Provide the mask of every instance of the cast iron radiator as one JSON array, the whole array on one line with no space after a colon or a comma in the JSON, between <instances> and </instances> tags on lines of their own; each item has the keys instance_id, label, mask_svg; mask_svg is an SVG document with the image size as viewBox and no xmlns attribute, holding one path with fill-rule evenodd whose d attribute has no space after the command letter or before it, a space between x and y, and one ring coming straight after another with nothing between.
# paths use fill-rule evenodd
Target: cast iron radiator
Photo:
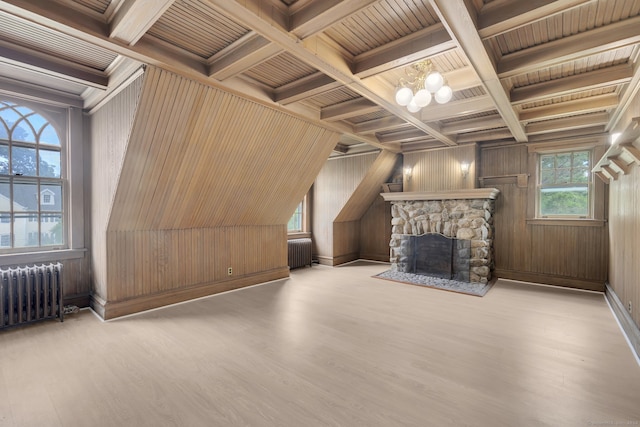
<instances>
[{"instance_id":1,"label":"cast iron radiator","mask_svg":"<svg viewBox=\"0 0 640 427\"><path fill-rule=\"evenodd\" d=\"M309 238L296 239L288 240L288 264L290 269L312 265L312 240Z\"/></svg>"},{"instance_id":2,"label":"cast iron radiator","mask_svg":"<svg viewBox=\"0 0 640 427\"><path fill-rule=\"evenodd\" d=\"M5 269L0 269L0 329L52 318L59 318L62 322L64 313L62 298L62 263L29 266Z\"/></svg>"}]
</instances>

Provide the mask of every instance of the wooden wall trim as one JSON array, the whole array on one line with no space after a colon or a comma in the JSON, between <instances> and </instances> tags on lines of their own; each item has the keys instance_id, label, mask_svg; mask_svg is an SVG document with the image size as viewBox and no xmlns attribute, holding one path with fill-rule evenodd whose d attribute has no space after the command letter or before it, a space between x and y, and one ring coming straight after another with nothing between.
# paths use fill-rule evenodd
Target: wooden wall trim
<instances>
[{"instance_id":1,"label":"wooden wall trim","mask_svg":"<svg viewBox=\"0 0 640 427\"><path fill-rule=\"evenodd\" d=\"M635 323L629 314L626 308L614 290L609 283L606 283L605 292L605 296L611 307L616 317L631 345L632 349L635 353L636 358L640 361L640 328Z\"/></svg>"},{"instance_id":2,"label":"wooden wall trim","mask_svg":"<svg viewBox=\"0 0 640 427\"><path fill-rule=\"evenodd\" d=\"M545 284L571 288L588 290L600 292L604 292L605 284L599 281L560 276L548 274L519 271L515 271L496 268L493 273L499 278L535 283Z\"/></svg>"},{"instance_id":3,"label":"wooden wall trim","mask_svg":"<svg viewBox=\"0 0 640 427\"><path fill-rule=\"evenodd\" d=\"M289 267L282 267L245 276L222 281L199 284L185 288L175 289L150 295L146 295L115 302L107 302L92 294L91 306L98 315L107 320L147 310L215 294L289 277Z\"/></svg>"}]
</instances>

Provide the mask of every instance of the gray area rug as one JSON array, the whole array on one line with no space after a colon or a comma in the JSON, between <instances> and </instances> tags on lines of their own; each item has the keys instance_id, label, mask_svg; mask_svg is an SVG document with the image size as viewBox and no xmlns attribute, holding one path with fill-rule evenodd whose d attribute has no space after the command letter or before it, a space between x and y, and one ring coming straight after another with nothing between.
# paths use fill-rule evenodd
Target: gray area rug
<instances>
[{"instance_id":1,"label":"gray area rug","mask_svg":"<svg viewBox=\"0 0 640 427\"><path fill-rule=\"evenodd\" d=\"M410 284L423 286L450 291L481 297L485 295L492 286L493 282L487 284L462 282L454 280L433 277L388 270L372 277Z\"/></svg>"}]
</instances>

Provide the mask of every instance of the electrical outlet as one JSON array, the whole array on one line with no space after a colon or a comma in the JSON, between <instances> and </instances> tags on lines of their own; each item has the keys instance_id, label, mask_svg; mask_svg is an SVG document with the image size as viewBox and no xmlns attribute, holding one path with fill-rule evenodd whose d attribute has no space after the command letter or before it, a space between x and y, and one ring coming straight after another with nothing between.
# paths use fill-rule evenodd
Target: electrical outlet
<instances>
[{"instance_id":1,"label":"electrical outlet","mask_svg":"<svg viewBox=\"0 0 640 427\"><path fill-rule=\"evenodd\" d=\"M232 274L232 267L228 267L228 275L231 276Z\"/></svg>"},{"instance_id":2,"label":"electrical outlet","mask_svg":"<svg viewBox=\"0 0 640 427\"><path fill-rule=\"evenodd\" d=\"M632 313L632 303L630 300L628 303L628 310L631 315Z\"/></svg>"}]
</instances>

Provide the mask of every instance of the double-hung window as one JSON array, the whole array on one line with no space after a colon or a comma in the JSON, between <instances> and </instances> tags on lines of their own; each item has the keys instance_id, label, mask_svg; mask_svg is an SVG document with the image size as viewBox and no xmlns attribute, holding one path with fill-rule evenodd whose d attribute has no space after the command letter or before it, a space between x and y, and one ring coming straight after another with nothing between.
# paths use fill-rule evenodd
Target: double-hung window
<instances>
[{"instance_id":1,"label":"double-hung window","mask_svg":"<svg viewBox=\"0 0 640 427\"><path fill-rule=\"evenodd\" d=\"M592 180L590 171L592 154L591 150L570 151L543 153L539 154L537 217L542 218L592 218Z\"/></svg>"},{"instance_id":2,"label":"double-hung window","mask_svg":"<svg viewBox=\"0 0 640 427\"><path fill-rule=\"evenodd\" d=\"M63 160L61 143L64 139L44 114L21 104L0 98L0 251L9 252L16 250L44 248L59 248L65 246Z\"/></svg>"}]
</instances>

